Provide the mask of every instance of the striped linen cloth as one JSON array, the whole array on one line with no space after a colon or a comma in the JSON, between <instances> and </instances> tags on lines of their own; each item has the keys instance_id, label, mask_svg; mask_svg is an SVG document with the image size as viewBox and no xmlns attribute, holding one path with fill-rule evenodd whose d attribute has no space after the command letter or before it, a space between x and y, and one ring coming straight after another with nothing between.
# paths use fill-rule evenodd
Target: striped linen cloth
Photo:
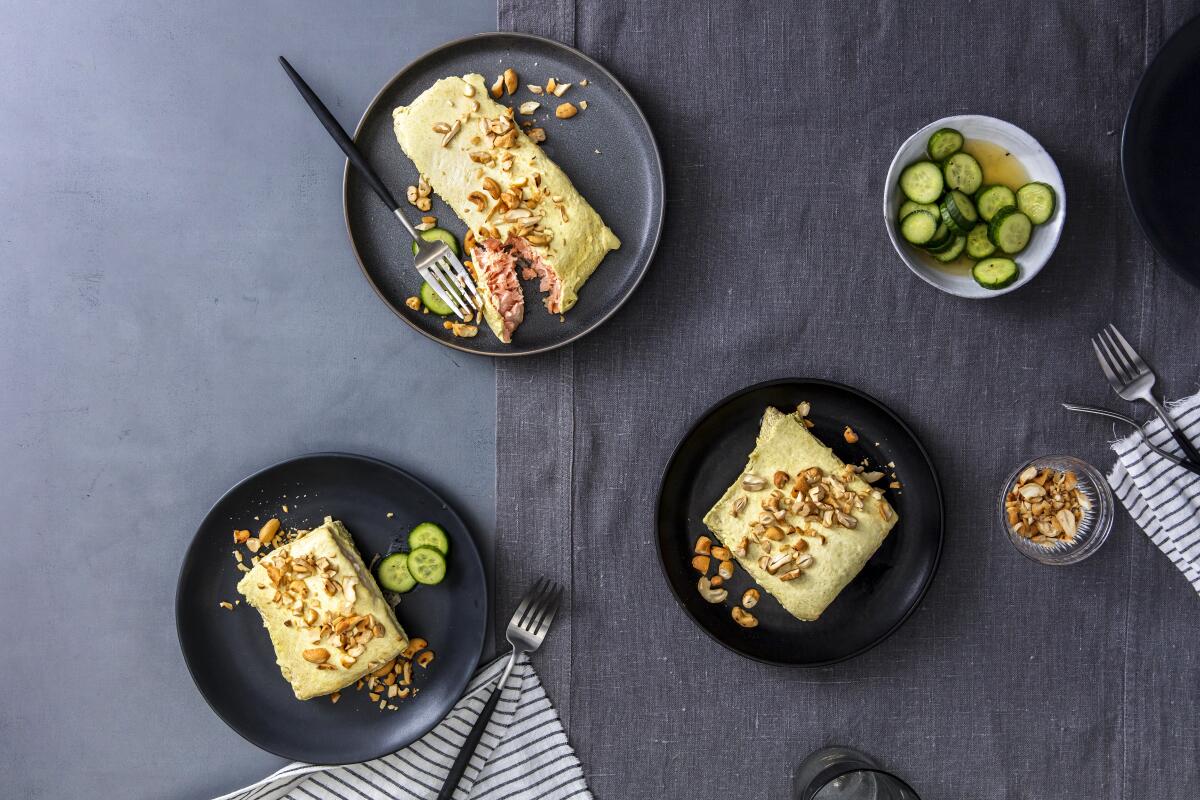
<instances>
[{"instance_id":1,"label":"striped linen cloth","mask_svg":"<svg viewBox=\"0 0 1200 800\"><path fill-rule=\"evenodd\" d=\"M1114 492L1135 521L1182 572L1196 591L1200 594L1200 477L1170 463L1148 449L1137 433L1111 444L1118 460L1108 477ZM1170 413L1179 426L1193 442L1200 442L1200 393L1167 405ZM1144 426L1152 442L1171 452L1181 452L1163 423L1157 417Z\"/></svg>"},{"instance_id":2,"label":"striped linen cloth","mask_svg":"<svg viewBox=\"0 0 1200 800\"><path fill-rule=\"evenodd\" d=\"M454 796L458 800L503 800L510 797L522 800L593 800L580 764L566 736L560 720L527 656L521 656ZM217 800L344 800L421 799L436 798L454 759L484 705L507 660L507 654L481 668L469 683L466 693L442 722L415 744L373 761L332 767L294 763L251 785L223 796Z\"/></svg>"}]
</instances>

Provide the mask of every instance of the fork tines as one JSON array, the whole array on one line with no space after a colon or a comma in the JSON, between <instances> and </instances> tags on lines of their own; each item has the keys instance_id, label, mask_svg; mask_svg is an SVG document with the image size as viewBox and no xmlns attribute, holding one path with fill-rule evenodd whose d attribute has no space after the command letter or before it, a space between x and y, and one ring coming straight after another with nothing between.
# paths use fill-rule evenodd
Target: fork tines
<instances>
[{"instance_id":1,"label":"fork tines","mask_svg":"<svg viewBox=\"0 0 1200 800\"><path fill-rule=\"evenodd\" d=\"M514 613L509 625L518 627L531 635L538 636L544 634L553 620L561 601L563 589L556 581L540 578L526 595Z\"/></svg>"},{"instance_id":2,"label":"fork tines","mask_svg":"<svg viewBox=\"0 0 1200 800\"><path fill-rule=\"evenodd\" d=\"M464 321L470 321L480 304L480 299L471 276L456 256L444 245L445 252L442 256L417 266L418 271L438 296Z\"/></svg>"},{"instance_id":3,"label":"fork tines","mask_svg":"<svg viewBox=\"0 0 1200 800\"><path fill-rule=\"evenodd\" d=\"M1105 376L1114 386L1129 384L1148 373L1148 366L1114 325L1110 324L1091 339L1092 343Z\"/></svg>"}]
</instances>

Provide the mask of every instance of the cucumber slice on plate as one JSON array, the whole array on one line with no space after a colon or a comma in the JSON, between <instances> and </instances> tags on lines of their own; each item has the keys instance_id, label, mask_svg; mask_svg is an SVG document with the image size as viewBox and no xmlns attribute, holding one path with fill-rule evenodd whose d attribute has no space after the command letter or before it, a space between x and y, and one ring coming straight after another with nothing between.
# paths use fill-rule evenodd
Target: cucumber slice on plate
<instances>
[{"instance_id":1,"label":"cucumber slice on plate","mask_svg":"<svg viewBox=\"0 0 1200 800\"><path fill-rule=\"evenodd\" d=\"M923 246L926 250L932 253L937 253L942 251L952 245L955 234L947 227L945 223L940 223L933 238Z\"/></svg>"},{"instance_id":2,"label":"cucumber slice on plate","mask_svg":"<svg viewBox=\"0 0 1200 800\"><path fill-rule=\"evenodd\" d=\"M967 255L974 259L981 259L992 255L997 248L988 237L988 225L984 223L978 223L966 237L966 247Z\"/></svg>"},{"instance_id":3,"label":"cucumber slice on plate","mask_svg":"<svg viewBox=\"0 0 1200 800\"><path fill-rule=\"evenodd\" d=\"M896 220L901 220L914 211L926 211L937 217L941 214L936 203L920 203L910 200L906 200L900 207Z\"/></svg>"},{"instance_id":4,"label":"cucumber slice on plate","mask_svg":"<svg viewBox=\"0 0 1200 800\"><path fill-rule=\"evenodd\" d=\"M436 227L420 232L421 238L430 242L444 242L457 257L460 253L459 245L455 235L444 229ZM412 246L413 254L416 255L418 251L418 246L416 242L412 242Z\"/></svg>"},{"instance_id":5,"label":"cucumber slice on plate","mask_svg":"<svg viewBox=\"0 0 1200 800\"><path fill-rule=\"evenodd\" d=\"M946 185L951 189L955 189L970 195L977 191L982 184L983 176L982 169L974 157L964 152L959 152L951 156L943 162L943 171Z\"/></svg>"},{"instance_id":6,"label":"cucumber slice on plate","mask_svg":"<svg viewBox=\"0 0 1200 800\"><path fill-rule=\"evenodd\" d=\"M981 218L986 222L990 222L997 212L1004 208L1017 204L1016 196L1009 187L1001 185L992 185L982 188L976 195L976 207Z\"/></svg>"},{"instance_id":7,"label":"cucumber slice on plate","mask_svg":"<svg viewBox=\"0 0 1200 800\"><path fill-rule=\"evenodd\" d=\"M941 218L951 230L960 235L967 235L978 220L978 214L974 205L966 194L957 190L952 190L944 196L940 206Z\"/></svg>"},{"instance_id":8,"label":"cucumber slice on plate","mask_svg":"<svg viewBox=\"0 0 1200 800\"><path fill-rule=\"evenodd\" d=\"M426 282L422 282L419 292L420 298L422 302L429 311L440 316L447 316L453 313L451 307L444 302L437 294L435 290Z\"/></svg>"},{"instance_id":9,"label":"cucumber slice on plate","mask_svg":"<svg viewBox=\"0 0 1200 800\"><path fill-rule=\"evenodd\" d=\"M444 579L446 572L446 561L442 553L432 547L424 546L412 550L408 555L407 568L416 582L425 585L434 585L439 583Z\"/></svg>"},{"instance_id":10,"label":"cucumber slice on plate","mask_svg":"<svg viewBox=\"0 0 1200 800\"><path fill-rule=\"evenodd\" d=\"M1004 288L1010 285L1017 279L1019 272L1017 264L1011 259L1003 257L993 257L981 260L972 268L972 275L978 284L985 288L994 290Z\"/></svg>"},{"instance_id":11,"label":"cucumber slice on plate","mask_svg":"<svg viewBox=\"0 0 1200 800\"><path fill-rule=\"evenodd\" d=\"M442 527L432 522L423 522L416 526L410 533L408 537L408 545L410 550L415 550L422 547L432 547L444 555L448 554L450 544L448 536Z\"/></svg>"},{"instance_id":12,"label":"cucumber slice on plate","mask_svg":"<svg viewBox=\"0 0 1200 800\"><path fill-rule=\"evenodd\" d=\"M1018 253L1024 249L1028 243L1032 232L1032 224L1028 216L1013 207L1009 207L999 211L989 224L988 236L991 241L1003 252L1010 255Z\"/></svg>"},{"instance_id":13,"label":"cucumber slice on plate","mask_svg":"<svg viewBox=\"0 0 1200 800\"><path fill-rule=\"evenodd\" d=\"M900 232L904 239L912 244L921 245L927 244L933 239L938 228L938 221L931 213L924 211L914 211L905 217L900 224Z\"/></svg>"},{"instance_id":14,"label":"cucumber slice on plate","mask_svg":"<svg viewBox=\"0 0 1200 800\"><path fill-rule=\"evenodd\" d=\"M907 198L919 203L936 203L944 190L944 179L941 171L935 163L928 161L920 161L906 167L901 173L899 180L899 186Z\"/></svg>"},{"instance_id":15,"label":"cucumber slice on plate","mask_svg":"<svg viewBox=\"0 0 1200 800\"><path fill-rule=\"evenodd\" d=\"M380 587L388 591L403 593L410 591L415 587L417 582L408 569L408 553L397 552L384 557L376 567L376 574Z\"/></svg>"},{"instance_id":16,"label":"cucumber slice on plate","mask_svg":"<svg viewBox=\"0 0 1200 800\"><path fill-rule=\"evenodd\" d=\"M1036 225L1044 224L1053 215L1056 204L1056 195L1052 187L1042 182L1032 182L1024 185L1016 193L1016 206L1023 213Z\"/></svg>"},{"instance_id":17,"label":"cucumber slice on plate","mask_svg":"<svg viewBox=\"0 0 1200 800\"><path fill-rule=\"evenodd\" d=\"M966 237L959 235L953 237L952 243L944 250L934 255L934 258L941 263L948 263L953 261L961 255L966 245Z\"/></svg>"},{"instance_id":18,"label":"cucumber slice on plate","mask_svg":"<svg viewBox=\"0 0 1200 800\"><path fill-rule=\"evenodd\" d=\"M942 128L932 134L927 144L927 155L934 161L942 161L960 150L963 146L964 138L960 132L951 128Z\"/></svg>"}]
</instances>

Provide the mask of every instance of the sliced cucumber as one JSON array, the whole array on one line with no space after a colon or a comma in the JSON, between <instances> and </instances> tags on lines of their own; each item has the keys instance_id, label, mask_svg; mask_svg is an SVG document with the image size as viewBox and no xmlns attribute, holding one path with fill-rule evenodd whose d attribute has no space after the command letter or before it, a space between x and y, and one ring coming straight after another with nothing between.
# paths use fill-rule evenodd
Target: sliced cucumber
<instances>
[{"instance_id":1,"label":"sliced cucumber","mask_svg":"<svg viewBox=\"0 0 1200 800\"><path fill-rule=\"evenodd\" d=\"M444 242L457 257L461 253L458 242L455 236L445 229L435 227L430 229L420 232L421 238L430 242ZM412 242L412 246L413 254L416 255L418 251L418 246L416 242Z\"/></svg>"},{"instance_id":2,"label":"sliced cucumber","mask_svg":"<svg viewBox=\"0 0 1200 800\"><path fill-rule=\"evenodd\" d=\"M966 245L966 237L959 235L954 237L950 246L941 252L934 255L935 260L944 263L948 263L953 261L961 255Z\"/></svg>"},{"instance_id":3,"label":"sliced cucumber","mask_svg":"<svg viewBox=\"0 0 1200 800\"><path fill-rule=\"evenodd\" d=\"M989 224L988 236L991 241L1003 252L1010 255L1021 252L1028 244L1032 230L1032 224L1029 218L1014 207L1010 207L1000 210Z\"/></svg>"},{"instance_id":4,"label":"sliced cucumber","mask_svg":"<svg viewBox=\"0 0 1200 800\"><path fill-rule=\"evenodd\" d=\"M940 252L950 246L953 242L954 232L949 229L945 223L940 223L933 238L924 246L926 250L932 253Z\"/></svg>"},{"instance_id":5,"label":"sliced cucumber","mask_svg":"<svg viewBox=\"0 0 1200 800\"><path fill-rule=\"evenodd\" d=\"M424 546L412 550L408 555L407 568L416 582L426 585L432 585L440 583L446 575L446 565L445 556L433 547Z\"/></svg>"},{"instance_id":6,"label":"sliced cucumber","mask_svg":"<svg viewBox=\"0 0 1200 800\"><path fill-rule=\"evenodd\" d=\"M423 522L416 526L410 533L408 537L408 545L410 550L415 550L422 547L432 547L444 555L448 554L450 545L448 536L442 527L432 522Z\"/></svg>"},{"instance_id":7,"label":"sliced cucumber","mask_svg":"<svg viewBox=\"0 0 1200 800\"><path fill-rule=\"evenodd\" d=\"M944 179L941 171L936 164L928 161L920 161L906 167L901 173L899 180L899 186L907 198L919 203L936 203L942 193L944 188Z\"/></svg>"},{"instance_id":8,"label":"sliced cucumber","mask_svg":"<svg viewBox=\"0 0 1200 800\"><path fill-rule=\"evenodd\" d=\"M962 235L967 235L978 220L978 214L974 205L966 194L957 190L952 190L945 195L940 205L941 217L948 227L956 233Z\"/></svg>"},{"instance_id":9,"label":"sliced cucumber","mask_svg":"<svg viewBox=\"0 0 1200 800\"><path fill-rule=\"evenodd\" d=\"M974 259L981 259L992 255L997 248L988 237L988 225L984 223L978 223L967 236L966 249L968 256Z\"/></svg>"},{"instance_id":10,"label":"sliced cucumber","mask_svg":"<svg viewBox=\"0 0 1200 800\"><path fill-rule=\"evenodd\" d=\"M427 282L423 282L420 288L420 298L422 302L429 311L440 316L448 316L453 313L451 307L444 302ZM444 242L457 257L461 253L457 239L447 230L435 227L420 233L422 239L432 242ZM413 241L412 248L414 255L418 252L418 244Z\"/></svg>"},{"instance_id":11,"label":"sliced cucumber","mask_svg":"<svg viewBox=\"0 0 1200 800\"><path fill-rule=\"evenodd\" d=\"M945 179L945 185L952 189L956 189L970 195L974 193L981 186L983 178L982 170L978 162L970 154L963 152L959 152L949 157L943 164L943 171Z\"/></svg>"},{"instance_id":12,"label":"sliced cucumber","mask_svg":"<svg viewBox=\"0 0 1200 800\"><path fill-rule=\"evenodd\" d=\"M1017 279L1019 272L1018 266L1012 259L1001 257L992 257L979 261L972 269L972 275L976 282L985 288L994 290L1004 288L1010 285Z\"/></svg>"},{"instance_id":13,"label":"sliced cucumber","mask_svg":"<svg viewBox=\"0 0 1200 800\"><path fill-rule=\"evenodd\" d=\"M951 128L942 128L932 134L927 145L927 155L934 161L942 161L960 150L963 146L964 138L960 132Z\"/></svg>"},{"instance_id":14,"label":"sliced cucumber","mask_svg":"<svg viewBox=\"0 0 1200 800\"><path fill-rule=\"evenodd\" d=\"M1056 195L1053 188L1043 182L1032 182L1024 185L1016 192L1016 204L1019 210L1027 216L1032 223L1039 225L1047 222L1054 212L1056 204Z\"/></svg>"},{"instance_id":15,"label":"sliced cucumber","mask_svg":"<svg viewBox=\"0 0 1200 800\"><path fill-rule=\"evenodd\" d=\"M900 207L896 220L901 220L914 211L926 211L938 217L940 213L936 203L920 203L910 200L906 200Z\"/></svg>"},{"instance_id":16,"label":"sliced cucumber","mask_svg":"<svg viewBox=\"0 0 1200 800\"><path fill-rule=\"evenodd\" d=\"M385 590L394 592L403 593L410 591L415 587L417 582L409 571L408 565L409 555L398 551L384 557L376 567L376 573L379 584Z\"/></svg>"},{"instance_id":17,"label":"sliced cucumber","mask_svg":"<svg viewBox=\"0 0 1200 800\"><path fill-rule=\"evenodd\" d=\"M938 227L938 223L933 214L925 211L914 211L905 217L900 223L900 232L904 239L912 244L921 245L927 244L934 236Z\"/></svg>"},{"instance_id":18,"label":"sliced cucumber","mask_svg":"<svg viewBox=\"0 0 1200 800\"><path fill-rule=\"evenodd\" d=\"M990 222L997 212L1003 208L1016 205L1016 197L1011 189L1002 185L991 185L983 188L976 194L976 206L980 217L986 222Z\"/></svg>"},{"instance_id":19,"label":"sliced cucumber","mask_svg":"<svg viewBox=\"0 0 1200 800\"><path fill-rule=\"evenodd\" d=\"M426 282L422 282L419 292L420 298L422 302L429 311L440 316L447 316L453 313L451 307L444 302L438 295L434 289Z\"/></svg>"}]
</instances>

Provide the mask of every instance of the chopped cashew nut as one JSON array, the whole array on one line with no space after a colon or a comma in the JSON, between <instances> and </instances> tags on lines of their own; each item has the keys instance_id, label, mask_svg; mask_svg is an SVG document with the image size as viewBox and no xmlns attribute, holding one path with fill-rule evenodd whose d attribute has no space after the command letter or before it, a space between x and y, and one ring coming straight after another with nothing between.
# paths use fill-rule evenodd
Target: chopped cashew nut
<instances>
[{"instance_id":1,"label":"chopped cashew nut","mask_svg":"<svg viewBox=\"0 0 1200 800\"><path fill-rule=\"evenodd\" d=\"M735 622L739 625L746 628L752 628L758 626L758 620L751 614L743 609L739 605L732 608L731 614Z\"/></svg>"},{"instance_id":2,"label":"chopped cashew nut","mask_svg":"<svg viewBox=\"0 0 1200 800\"><path fill-rule=\"evenodd\" d=\"M706 577L701 577L697 584L698 591L703 599L708 602L714 604L724 602L728 596L728 592L723 588L717 588L712 586L710 580Z\"/></svg>"}]
</instances>

